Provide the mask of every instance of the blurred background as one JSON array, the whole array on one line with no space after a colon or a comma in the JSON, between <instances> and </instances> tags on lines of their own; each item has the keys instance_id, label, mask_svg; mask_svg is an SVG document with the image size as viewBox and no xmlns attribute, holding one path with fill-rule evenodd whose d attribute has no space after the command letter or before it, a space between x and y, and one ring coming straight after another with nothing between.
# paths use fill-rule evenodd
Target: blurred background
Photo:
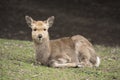
<instances>
[{"instance_id":1,"label":"blurred background","mask_svg":"<svg viewBox=\"0 0 120 80\"><path fill-rule=\"evenodd\" d=\"M55 21L53 27L49 28L51 29L49 30L51 39L54 39L62 37L75 35L78 34L82 35L88 39L94 44L110 46L120 46L120 0L0 0L0 38L8 39L27 40L32 40L31 37L31 30L26 23L25 19L25 15L29 15L30 16L34 19L37 20L45 20L49 17L51 16L55 16Z\"/></svg>"}]
</instances>

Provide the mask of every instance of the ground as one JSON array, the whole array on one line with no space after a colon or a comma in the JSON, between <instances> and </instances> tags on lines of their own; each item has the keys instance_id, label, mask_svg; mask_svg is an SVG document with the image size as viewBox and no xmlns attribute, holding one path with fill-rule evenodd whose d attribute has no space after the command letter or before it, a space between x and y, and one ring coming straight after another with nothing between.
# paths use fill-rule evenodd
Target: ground
<instances>
[{"instance_id":1,"label":"ground","mask_svg":"<svg viewBox=\"0 0 120 80\"><path fill-rule=\"evenodd\" d=\"M36 65L35 64L35 58L33 46L33 43L29 41L25 41L13 40L0 39L0 76L0 80L120 80L120 63L120 47L107 47L98 45L94 45L98 55L99 55L101 59L101 63L99 67L97 68L51 68L46 66Z\"/></svg>"}]
</instances>

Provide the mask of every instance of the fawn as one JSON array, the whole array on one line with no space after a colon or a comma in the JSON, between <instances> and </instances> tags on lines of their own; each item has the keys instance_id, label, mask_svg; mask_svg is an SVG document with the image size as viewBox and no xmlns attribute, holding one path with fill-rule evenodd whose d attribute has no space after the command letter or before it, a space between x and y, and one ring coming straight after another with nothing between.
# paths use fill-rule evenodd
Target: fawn
<instances>
[{"instance_id":1,"label":"fawn","mask_svg":"<svg viewBox=\"0 0 120 80\"><path fill-rule=\"evenodd\" d=\"M71 37L64 37L59 39L53 40L49 40L49 35L48 30L52 25L54 21L54 16L49 17L47 20L42 21L38 21L34 20L30 17L29 16L25 16L26 21L29 27L31 27L32 31L32 38L34 42L36 54L36 60L37 62L42 64L43 65L57 68L64 67L98 67L100 63L100 59L97 55L92 45L87 39L80 35L76 35Z\"/></svg>"}]
</instances>

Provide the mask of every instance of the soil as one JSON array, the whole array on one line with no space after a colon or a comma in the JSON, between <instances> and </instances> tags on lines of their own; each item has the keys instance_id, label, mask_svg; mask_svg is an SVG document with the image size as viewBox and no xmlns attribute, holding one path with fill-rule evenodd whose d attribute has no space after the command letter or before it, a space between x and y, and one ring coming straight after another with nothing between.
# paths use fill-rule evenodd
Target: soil
<instances>
[{"instance_id":1,"label":"soil","mask_svg":"<svg viewBox=\"0 0 120 80\"><path fill-rule=\"evenodd\" d=\"M25 18L24 20L25 15L28 15L32 17L33 19L38 20L45 20L49 17L51 16L55 16L55 21L53 27L49 28L51 29L49 30L51 39L54 39L62 37L75 35L78 34L82 35L88 39L94 44L110 46L120 46L120 4L119 6L120 1L114 0L115 1L109 0L51 0L53 1L47 0L1 0L0 3L0 38L10 39L27 40L32 40L31 37L31 30L26 23Z\"/></svg>"}]
</instances>

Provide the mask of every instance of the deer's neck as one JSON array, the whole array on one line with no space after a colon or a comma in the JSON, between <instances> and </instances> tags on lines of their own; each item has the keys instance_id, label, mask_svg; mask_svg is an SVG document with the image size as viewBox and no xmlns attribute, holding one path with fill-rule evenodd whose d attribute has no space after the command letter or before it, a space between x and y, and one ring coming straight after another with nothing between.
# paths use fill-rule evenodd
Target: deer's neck
<instances>
[{"instance_id":1,"label":"deer's neck","mask_svg":"<svg viewBox=\"0 0 120 80\"><path fill-rule=\"evenodd\" d=\"M36 55L36 60L42 64L47 65L48 59L50 55L50 42L49 38L47 39L42 40L42 42L40 43L35 43Z\"/></svg>"}]
</instances>

